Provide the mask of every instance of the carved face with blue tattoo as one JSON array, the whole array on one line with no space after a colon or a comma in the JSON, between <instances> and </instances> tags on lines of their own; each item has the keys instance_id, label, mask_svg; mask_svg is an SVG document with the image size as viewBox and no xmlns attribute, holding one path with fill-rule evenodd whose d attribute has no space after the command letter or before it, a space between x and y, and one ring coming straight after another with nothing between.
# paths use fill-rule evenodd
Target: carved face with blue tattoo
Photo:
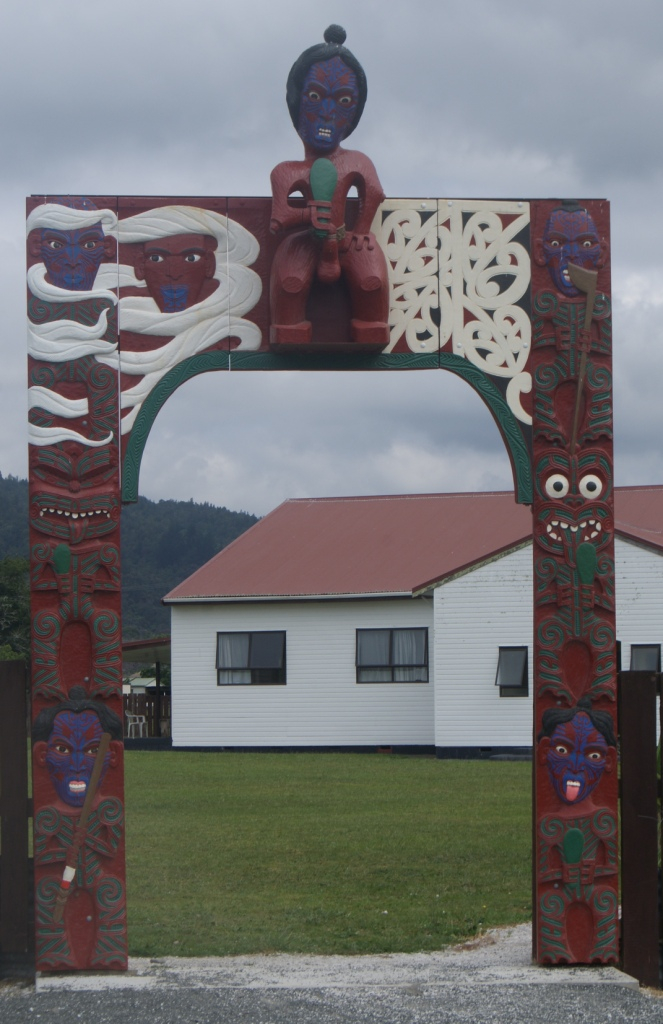
<instances>
[{"instance_id":1,"label":"carved face with blue tattoo","mask_svg":"<svg viewBox=\"0 0 663 1024\"><path fill-rule=\"evenodd\" d=\"M119 717L101 702L88 700L82 688L73 688L69 700L42 711L35 721L33 729L34 751L37 764L46 767L58 799L70 807L81 808L85 799L101 737L104 732L109 732L115 741L120 740L122 735L122 725ZM100 786L108 769L117 765L117 742L111 742L103 763Z\"/></svg>"},{"instance_id":2,"label":"carved face with blue tattoo","mask_svg":"<svg viewBox=\"0 0 663 1024\"><path fill-rule=\"evenodd\" d=\"M141 254L135 266L135 273L138 280L144 280L148 290L161 312L169 313L181 311L205 299L217 289L218 283L214 276L216 269L215 249L218 241L211 236L200 234L182 234L164 237L144 243Z\"/></svg>"},{"instance_id":3,"label":"carved face with blue tattoo","mask_svg":"<svg viewBox=\"0 0 663 1024\"><path fill-rule=\"evenodd\" d=\"M571 280L568 269L569 263L588 269L600 269L605 263L605 245L600 240L594 221L587 211L575 203L553 210L547 220L543 236L536 244L536 256L538 264L546 266L557 290L567 297L576 297L581 294Z\"/></svg>"},{"instance_id":4,"label":"carved face with blue tattoo","mask_svg":"<svg viewBox=\"0 0 663 1024\"><path fill-rule=\"evenodd\" d=\"M303 84L299 114L298 133L306 146L317 152L330 152L336 149L353 128L358 107L359 91L356 76L338 55L329 60L313 64L309 69Z\"/></svg>"},{"instance_id":5,"label":"carved face with blue tattoo","mask_svg":"<svg viewBox=\"0 0 663 1024\"><path fill-rule=\"evenodd\" d=\"M114 238L104 234L102 223L98 223L72 231L45 227L30 237L29 248L30 254L41 259L45 265L47 282L65 290L84 291L93 289L99 267L104 258L112 258L117 250ZM95 204L85 197L64 197L54 200L58 204L74 210L97 210Z\"/></svg>"},{"instance_id":6,"label":"carved face with blue tattoo","mask_svg":"<svg viewBox=\"0 0 663 1024\"><path fill-rule=\"evenodd\" d=\"M578 805L590 796L606 771L613 771L616 761L616 743L610 714L592 710L590 701L584 698L576 707L569 709L550 709L543 714L543 728L539 738L539 763L547 766L551 783L558 798L566 805Z\"/></svg>"}]
</instances>

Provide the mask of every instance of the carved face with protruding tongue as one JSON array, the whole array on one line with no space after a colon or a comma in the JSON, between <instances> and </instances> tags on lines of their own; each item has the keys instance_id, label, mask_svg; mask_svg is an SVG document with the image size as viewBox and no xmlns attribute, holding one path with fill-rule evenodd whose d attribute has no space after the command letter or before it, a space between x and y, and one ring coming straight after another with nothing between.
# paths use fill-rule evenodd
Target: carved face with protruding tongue
<instances>
[{"instance_id":1,"label":"carved face with protruding tongue","mask_svg":"<svg viewBox=\"0 0 663 1024\"><path fill-rule=\"evenodd\" d=\"M106 535L117 527L119 515L119 506L117 500L110 496L102 495L75 498L42 493L35 495L31 504L30 519L32 527L42 533L76 544L85 539L94 538Z\"/></svg>"},{"instance_id":2,"label":"carved face with protruding tongue","mask_svg":"<svg viewBox=\"0 0 663 1024\"><path fill-rule=\"evenodd\" d=\"M605 738L594 726L586 712L578 712L570 721L557 726L550 737L546 758L551 781L558 797L566 804L578 804L590 795L600 780L607 765L610 748Z\"/></svg>"}]
</instances>

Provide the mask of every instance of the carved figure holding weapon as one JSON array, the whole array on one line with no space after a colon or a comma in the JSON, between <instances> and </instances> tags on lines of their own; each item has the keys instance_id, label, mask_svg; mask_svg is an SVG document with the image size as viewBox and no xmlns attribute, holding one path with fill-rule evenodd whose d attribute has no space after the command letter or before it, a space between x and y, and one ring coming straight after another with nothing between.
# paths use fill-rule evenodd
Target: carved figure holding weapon
<instances>
[{"instance_id":1,"label":"carved figure holding weapon","mask_svg":"<svg viewBox=\"0 0 663 1024\"><path fill-rule=\"evenodd\" d=\"M52 805L42 806L35 819L35 863L41 876L36 892L36 940L41 961L51 969L121 966L127 960L121 924L124 916L121 881L112 874L112 865L123 843L123 814L119 799L99 792L108 770L116 767L123 726L118 716L103 702L89 699L82 687L73 687L67 700L43 709L36 717L33 729L36 786L41 786L39 769L45 767L56 794ZM57 875L42 873L49 865L57 871Z\"/></svg>"}]
</instances>

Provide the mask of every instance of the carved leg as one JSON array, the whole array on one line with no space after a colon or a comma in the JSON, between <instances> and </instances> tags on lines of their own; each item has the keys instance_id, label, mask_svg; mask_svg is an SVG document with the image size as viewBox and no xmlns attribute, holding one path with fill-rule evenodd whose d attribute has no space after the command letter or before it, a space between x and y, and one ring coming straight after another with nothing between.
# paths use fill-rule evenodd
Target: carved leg
<instances>
[{"instance_id":1,"label":"carved leg","mask_svg":"<svg viewBox=\"0 0 663 1024\"><path fill-rule=\"evenodd\" d=\"M388 273L385 258L377 243L373 240L373 248L369 249L365 246L359 251L350 249L343 257L342 266L349 287L352 303L351 338L358 344L385 346L389 343L389 288Z\"/></svg>"},{"instance_id":2,"label":"carved leg","mask_svg":"<svg viewBox=\"0 0 663 1024\"><path fill-rule=\"evenodd\" d=\"M311 343L311 324L306 319L306 303L316 268L319 247L308 232L300 232L285 239L277 251L272 266L270 285L270 302L271 312L270 343L275 346Z\"/></svg>"}]
</instances>

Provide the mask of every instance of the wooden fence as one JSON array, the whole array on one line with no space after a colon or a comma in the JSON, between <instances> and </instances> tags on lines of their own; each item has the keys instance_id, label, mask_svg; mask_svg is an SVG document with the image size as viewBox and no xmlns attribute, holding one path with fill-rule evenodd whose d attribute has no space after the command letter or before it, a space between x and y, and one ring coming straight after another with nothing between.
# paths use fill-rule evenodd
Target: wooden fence
<instances>
[{"instance_id":1,"label":"wooden fence","mask_svg":"<svg viewBox=\"0 0 663 1024\"><path fill-rule=\"evenodd\" d=\"M620 749L621 761L621 847L622 891L622 968L643 984L653 987L661 987L660 963L662 920L659 887L660 777L657 762L657 696L661 690L661 674L642 671L620 672L619 687Z\"/></svg>"},{"instance_id":2,"label":"wooden fence","mask_svg":"<svg viewBox=\"0 0 663 1024\"><path fill-rule=\"evenodd\" d=\"M28 846L29 818L32 812L28 789L28 711L26 662L20 660L0 662L0 699L2 710L0 717L0 975L23 974L29 964L29 973L33 972L34 957L33 952L34 937L29 909L31 892L31 863Z\"/></svg>"},{"instance_id":3,"label":"wooden fence","mask_svg":"<svg viewBox=\"0 0 663 1024\"><path fill-rule=\"evenodd\" d=\"M159 700L155 692L141 694L124 694L123 699L123 718L124 734L126 738L134 738L140 730L132 731L130 737L128 731L127 714L144 716L146 720L146 731L147 737L170 736L171 708L171 699L169 694L161 692Z\"/></svg>"}]
</instances>

